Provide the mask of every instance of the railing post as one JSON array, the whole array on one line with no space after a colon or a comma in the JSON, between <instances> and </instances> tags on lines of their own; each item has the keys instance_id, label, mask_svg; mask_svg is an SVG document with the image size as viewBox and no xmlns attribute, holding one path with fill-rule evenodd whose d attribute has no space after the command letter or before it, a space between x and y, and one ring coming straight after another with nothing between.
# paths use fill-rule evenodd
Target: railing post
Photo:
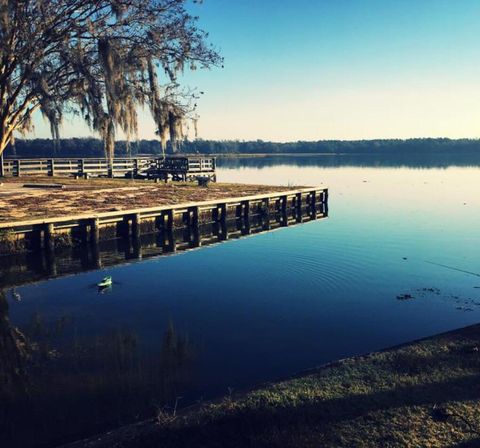
<instances>
[{"instance_id":1,"label":"railing post","mask_svg":"<svg viewBox=\"0 0 480 448\"><path fill-rule=\"evenodd\" d=\"M78 175L79 177L83 177L84 175L84 159L79 159L78 162Z\"/></svg>"},{"instance_id":2,"label":"railing post","mask_svg":"<svg viewBox=\"0 0 480 448\"><path fill-rule=\"evenodd\" d=\"M48 176L53 177L55 174L54 159L48 159L47 163L48 169Z\"/></svg>"},{"instance_id":3,"label":"railing post","mask_svg":"<svg viewBox=\"0 0 480 448\"><path fill-rule=\"evenodd\" d=\"M108 163L107 170L107 174L108 178L113 178L113 159L109 157L108 160L107 165Z\"/></svg>"},{"instance_id":4,"label":"railing post","mask_svg":"<svg viewBox=\"0 0 480 448\"><path fill-rule=\"evenodd\" d=\"M4 160L3 151L0 155L0 177L4 177L5 173L4 168Z\"/></svg>"},{"instance_id":5,"label":"railing post","mask_svg":"<svg viewBox=\"0 0 480 448\"><path fill-rule=\"evenodd\" d=\"M17 159L13 161L13 176L18 177L20 177L21 173L21 167L20 160Z\"/></svg>"},{"instance_id":6,"label":"railing post","mask_svg":"<svg viewBox=\"0 0 480 448\"><path fill-rule=\"evenodd\" d=\"M137 158L136 157L133 161L133 174L135 178L138 174L139 168L139 162Z\"/></svg>"}]
</instances>

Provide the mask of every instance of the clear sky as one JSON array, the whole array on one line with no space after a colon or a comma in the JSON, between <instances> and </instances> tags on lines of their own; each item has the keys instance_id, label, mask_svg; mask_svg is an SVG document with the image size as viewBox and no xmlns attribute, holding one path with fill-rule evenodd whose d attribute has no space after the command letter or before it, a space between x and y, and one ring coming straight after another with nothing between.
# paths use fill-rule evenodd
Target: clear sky
<instances>
[{"instance_id":1,"label":"clear sky","mask_svg":"<svg viewBox=\"0 0 480 448\"><path fill-rule=\"evenodd\" d=\"M280 141L333 139L407 138L412 137L480 137L480 0L205 0L202 5L192 8L200 17L200 25L210 33L210 41L218 47L225 58L225 68L185 74L184 82L206 92L199 102L200 137L207 139L259 139ZM64 124L62 136L66 137L89 135L89 131L77 120ZM148 114L143 114L140 126L140 138L154 138L153 125ZM48 136L48 127L37 119L36 137Z\"/></svg>"}]
</instances>

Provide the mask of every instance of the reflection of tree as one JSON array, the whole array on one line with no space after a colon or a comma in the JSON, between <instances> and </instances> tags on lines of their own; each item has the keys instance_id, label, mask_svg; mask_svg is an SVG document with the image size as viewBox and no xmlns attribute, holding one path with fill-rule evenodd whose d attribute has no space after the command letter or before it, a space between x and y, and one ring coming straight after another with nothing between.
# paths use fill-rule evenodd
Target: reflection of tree
<instances>
[{"instance_id":1,"label":"reflection of tree","mask_svg":"<svg viewBox=\"0 0 480 448\"><path fill-rule=\"evenodd\" d=\"M157 348L152 351L143 349L137 333L127 328L115 328L96 335L79 335L73 318L67 314L50 320L40 313L34 313L28 323L22 328L29 342L28 359L23 345L18 343L21 334L9 324L7 314L8 307L4 296L1 296L0 347L0 381L11 391L13 407L9 409L8 422L13 439L24 438L18 442L18 446L29 446L34 443L52 445L74 436L87 435L132 421L136 418L152 416L156 407L170 403L183 393L192 377L190 373L194 350L186 335L179 334L171 322L162 336L155 341ZM13 379L24 385L23 376L26 368L29 374L28 392L20 395L19 388L12 388ZM5 412L7 408L0 402L0 413ZM5 351L7 339L11 350ZM8 372L10 380L6 382L5 377Z\"/></svg>"},{"instance_id":2,"label":"reflection of tree","mask_svg":"<svg viewBox=\"0 0 480 448\"><path fill-rule=\"evenodd\" d=\"M194 355L194 347L190 342L187 335L178 335L172 322L170 321L167 329L164 334L162 344L160 356L160 371L163 388L163 392L164 398L170 400L178 396L182 387L189 381L190 365Z\"/></svg>"},{"instance_id":3,"label":"reflection of tree","mask_svg":"<svg viewBox=\"0 0 480 448\"><path fill-rule=\"evenodd\" d=\"M0 397L4 397L13 396L18 393L25 392L25 382L26 378L25 365L27 358L27 345L25 336L15 327L11 325L8 313L9 308L4 292L0 290Z\"/></svg>"},{"instance_id":4,"label":"reflection of tree","mask_svg":"<svg viewBox=\"0 0 480 448\"><path fill-rule=\"evenodd\" d=\"M17 432L18 432L13 423L21 414L21 409L19 403L26 397L27 389L27 379L26 368L29 352L25 336L15 327L11 325L9 318L9 308L4 292L0 290L0 445L3 446L9 446L8 439ZM8 443L4 445L4 440Z\"/></svg>"}]
</instances>

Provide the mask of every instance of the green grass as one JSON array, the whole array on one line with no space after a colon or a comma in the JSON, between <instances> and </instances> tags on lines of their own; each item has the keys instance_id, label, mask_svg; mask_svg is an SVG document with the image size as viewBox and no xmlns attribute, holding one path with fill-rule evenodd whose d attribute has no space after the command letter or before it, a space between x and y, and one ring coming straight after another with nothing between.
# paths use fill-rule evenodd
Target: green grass
<instances>
[{"instance_id":1,"label":"green grass","mask_svg":"<svg viewBox=\"0 0 480 448\"><path fill-rule=\"evenodd\" d=\"M125 428L91 445L78 445L93 447L105 446L140 447L387 447L475 447L480 445L480 326L474 326L398 348L361 357L344 360L289 380L269 385L247 393L203 405L174 418L163 415L157 421Z\"/></svg>"}]
</instances>

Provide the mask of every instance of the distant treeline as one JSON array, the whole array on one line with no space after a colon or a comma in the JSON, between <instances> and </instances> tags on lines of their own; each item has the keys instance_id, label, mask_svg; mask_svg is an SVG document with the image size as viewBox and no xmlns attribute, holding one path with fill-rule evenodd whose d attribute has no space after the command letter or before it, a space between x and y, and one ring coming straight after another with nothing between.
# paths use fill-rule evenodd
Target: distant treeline
<instances>
[{"instance_id":1,"label":"distant treeline","mask_svg":"<svg viewBox=\"0 0 480 448\"><path fill-rule=\"evenodd\" d=\"M205 140L187 141L182 144L180 151L184 153L219 154L313 154L323 153L336 154L413 154L451 153L462 154L480 153L480 139L461 139L455 140L443 138L425 138L402 140L397 139L385 140L370 140L348 141L335 140L290 142L286 143L268 142L260 140L252 141L219 141ZM102 141L92 138L73 138L62 140L56 153L51 139L18 139L14 148L7 148L6 156L31 157L100 157L104 155ZM131 155L142 154L161 154L160 142L156 140L141 140L130 144L130 151ZM117 141L115 150L118 157L128 154L126 141Z\"/></svg>"}]
</instances>

